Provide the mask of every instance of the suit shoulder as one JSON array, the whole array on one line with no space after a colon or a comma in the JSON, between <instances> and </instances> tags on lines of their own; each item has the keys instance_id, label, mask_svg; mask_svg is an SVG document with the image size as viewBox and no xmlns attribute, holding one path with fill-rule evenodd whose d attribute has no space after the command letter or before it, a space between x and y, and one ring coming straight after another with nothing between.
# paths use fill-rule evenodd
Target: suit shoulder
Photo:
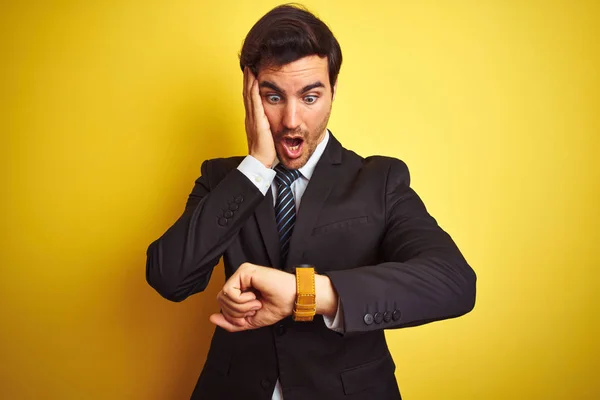
<instances>
[{"instance_id":1,"label":"suit shoulder","mask_svg":"<svg viewBox=\"0 0 600 400\"><path fill-rule=\"evenodd\" d=\"M393 157L378 155L373 155L367 157L363 159L363 163L370 166L388 168L392 167L399 168L407 168L406 163L402 160Z\"/></svg>"},{"instance_id":2,"label":"suit shoulder","mask_svg":"<svg viewBox=\"0 0 600 400\"><path fill-rule=\"evenodd\" d=\"M375 170L382 170L389 171L396 174L407 173L408 175L408 167L406 163L402 160L392 157L377 155L373 155L363 159L363 167Z\"/></svg>"},{"instance_id":3,"label":"suit shoulder","mask_svg":"<svg viewBox=\"0 0 600 400\"><path fill-rule=\"evenodd\" d=\"M392 188L402 184L408 186L410 185L410 173L407 164L402 160L392 157L377 155L366 157L363 161L363 170L368 173L386 177L387 186Z\"/></svg>"},{"instance_id":4,"label":"suit shoulder","mask_svg":"<svg viewBox=\"0 0 600 400\"><path fill-rule=\"evenodd\" d=\"M363 157L351 150L344 148L344 164L357 170L360 175L368 177L369 180L378 179L384 179L387 186L396 186L400 184L410 185L410 174L407 164L403 161L397 158L379 155L374 155Z\"/></svg>"}]
</instances>

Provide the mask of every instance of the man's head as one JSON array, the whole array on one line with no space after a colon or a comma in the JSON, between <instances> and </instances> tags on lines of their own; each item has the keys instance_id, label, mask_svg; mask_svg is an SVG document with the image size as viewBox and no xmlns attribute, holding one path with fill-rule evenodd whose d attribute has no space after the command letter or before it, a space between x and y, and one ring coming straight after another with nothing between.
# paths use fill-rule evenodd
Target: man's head
<instances>
[{"instance_id":1,"label":"man's head","mask_svg":"<svg viewBox=\"0 0 600 400\"><path fill-rule=\"evenodd\" d=\"M340 46L328 27L312 14L299 6L291 5L284 5L275 8L260 19L252 28L245 39L240 56L240 63L242 70L247 66L258 79L262 103L269 122L279 160L288 168L297 169L304 165L324 136L330 114L342 58Z\"/></svg>"}]
</instances>

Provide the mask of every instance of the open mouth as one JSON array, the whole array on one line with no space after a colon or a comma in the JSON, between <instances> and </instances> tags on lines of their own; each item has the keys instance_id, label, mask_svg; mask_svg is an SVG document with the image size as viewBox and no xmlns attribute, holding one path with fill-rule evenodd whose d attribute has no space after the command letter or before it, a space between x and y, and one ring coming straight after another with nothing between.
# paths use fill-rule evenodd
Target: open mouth
<instances>
[{"instance_id":1,"label":"open mouth","mask_svg":"<svg viewBox=\"0 0 600 400\"><path fill-rule=\"evenodd\" d=\"M285 154L288 158L293 159L298 158L302 154L302 150L304 141L301 137L285 137L281 140L284 150Z\"/></svg>"}]
</instances>

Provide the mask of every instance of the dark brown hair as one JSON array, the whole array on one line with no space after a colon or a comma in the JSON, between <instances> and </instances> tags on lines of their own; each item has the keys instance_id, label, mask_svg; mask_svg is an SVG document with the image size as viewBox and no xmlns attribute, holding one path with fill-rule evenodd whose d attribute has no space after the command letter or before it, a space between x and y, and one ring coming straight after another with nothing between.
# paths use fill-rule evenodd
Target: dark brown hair
<instances>
[{"instance_id":1,"label":"dark brown hair","mask_svg":"<svg viewBox=\"0 0 600 400\"><path fill-rule=\"evenodd\" d=\"M327 57L329 78L332 89L340 70L342 59L341 47L328 26L300 4L285 4L274 8L266 14L251 28L244 41L239 57L242 70L247 65L256 76L260 68L266 66L282 66L307 56L316 55L323 57Z\"/></svg>"}]
</instances>

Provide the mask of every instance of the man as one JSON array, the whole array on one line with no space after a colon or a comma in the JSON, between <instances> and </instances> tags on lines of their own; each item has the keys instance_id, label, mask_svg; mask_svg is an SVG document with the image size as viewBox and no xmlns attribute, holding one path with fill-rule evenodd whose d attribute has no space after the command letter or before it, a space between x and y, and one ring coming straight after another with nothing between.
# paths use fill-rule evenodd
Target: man
<instances>
[{"instance_id":1,"label":"man","mask_svg":"<svg viewBox=\"0 0 600 400\"><path fill-rule=\"evenodd\" d=\"M384 330L418 325L465 314L474 307L476 276L450 237L437 225L409 184L409 171L401 160L378 156L363 158L344 148L327 128L342 57L339 44L325 24L301 7L287 5L274 8L257 22L245 39L239 60L244 74L244 94L248 156L205 161L183 214L165 234L147 248L147 281L165 298L178 302L206 288L213 268L223 255L227 281L217 297L222 311L209 317L216 327L206 362L191 399L400 399L400 395L394 375L395 366L385 341Z\"/></svg>"}]
</instances>

